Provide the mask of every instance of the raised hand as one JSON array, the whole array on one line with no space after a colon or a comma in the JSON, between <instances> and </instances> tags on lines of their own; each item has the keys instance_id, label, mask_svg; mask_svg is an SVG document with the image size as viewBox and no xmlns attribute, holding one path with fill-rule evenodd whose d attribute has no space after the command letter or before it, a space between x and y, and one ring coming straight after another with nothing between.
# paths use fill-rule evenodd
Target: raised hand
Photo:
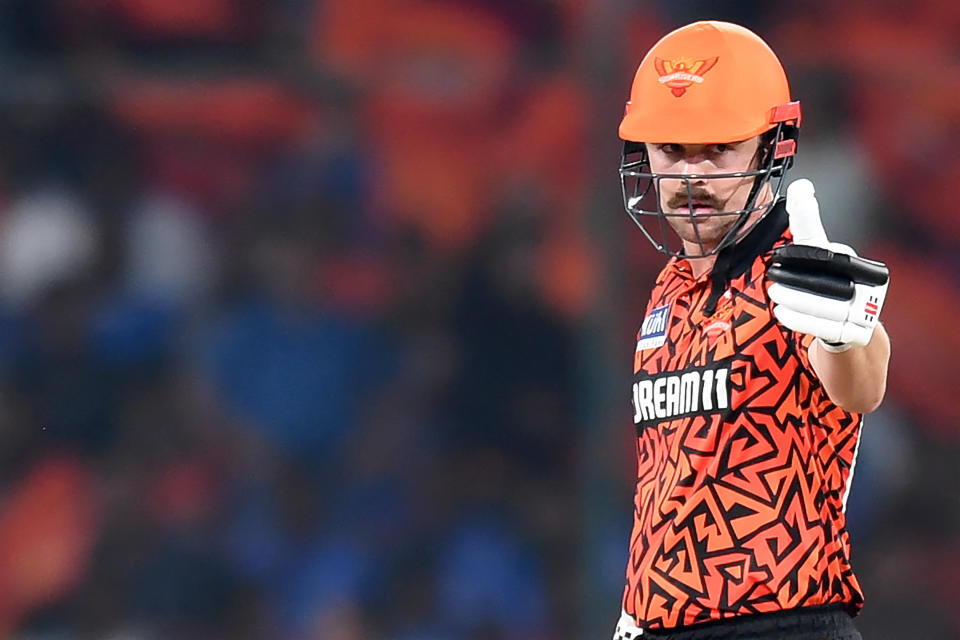
<instances>
[{"instance_id":1,"label":"raised hand","mask_svg":"<svg viewBox=\"0 0 960 640\"><path fill-rule=\"evenodd\" d=\"M849 246L829 242L820 218L819 207L812 182L802 178L789 185L786 206L794 244L778 248L773 253L773 261L767 276L773 283L768 292L775 305L773 311L779 321L792 330L816 336L823 341L829 351L842 351L854 346L864 346L870 341L882 308L889 282L889 271L884 263L860 258Z\"/></svg>"}]
</instances>

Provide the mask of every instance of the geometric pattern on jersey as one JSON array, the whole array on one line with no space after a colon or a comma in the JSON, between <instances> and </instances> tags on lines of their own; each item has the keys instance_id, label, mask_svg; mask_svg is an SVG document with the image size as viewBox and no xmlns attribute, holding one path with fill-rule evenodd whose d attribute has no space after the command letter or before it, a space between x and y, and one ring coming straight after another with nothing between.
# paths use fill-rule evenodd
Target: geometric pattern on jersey
<instances>
[{"instance_id":1,"label":"geometric pattern on jersey","mask_svg":"<svg viewBox=\"0 0 960 640\"><path fill-rule=\"evenodd\" d=\"M646 312L670 305L665 341L659 347L636 351L632 398L636 431L637 473L632 530L622 607L642 628L667 629L738 616L842 602L854 616L861 608L864 595L852 570L844 507L859 440L862 416L842 410L831 402L809 364L808 350L813 338L787 330L773 317L765 276L771 248L791 242L781 202L750 234L767 235L766 244L738 257L743 264L709 318L703 314L711 283L708 276L694 280L684 259L672 259L658 277Z\"/></svg>"}]
</instances>

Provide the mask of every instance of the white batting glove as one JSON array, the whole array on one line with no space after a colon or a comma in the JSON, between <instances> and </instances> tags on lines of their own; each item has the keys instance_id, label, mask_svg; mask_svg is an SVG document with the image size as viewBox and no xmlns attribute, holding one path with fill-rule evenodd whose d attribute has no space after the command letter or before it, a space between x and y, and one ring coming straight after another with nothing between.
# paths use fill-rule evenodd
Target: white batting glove
<instances>
[{"instance_id":1,"label":"white batting glove","mask_svg":"<svg viewBox=\"0 0 960 640\"><path fill-rule=\"evenodd\" d=\"M846 350L855 345L864 346L870 341L882 308L889 282L889 271L884 263L860 258L849 246L829 242L823 228L812 182L801 178L788 186L786 207L794 244L778 248L773 253L773 263L768 271L768 278L774 282L769 289L769 296L775 304L773 311L779 321L792 330L818 337L827 350L837 352Z\"/></svg>"}]
</instances>

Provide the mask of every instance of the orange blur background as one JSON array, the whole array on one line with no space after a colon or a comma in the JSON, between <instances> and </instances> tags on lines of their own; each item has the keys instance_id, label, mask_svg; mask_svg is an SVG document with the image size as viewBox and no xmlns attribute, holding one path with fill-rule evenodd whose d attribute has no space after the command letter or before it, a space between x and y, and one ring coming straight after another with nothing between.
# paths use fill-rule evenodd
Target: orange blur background
<instances>
[{"instance_id":1,"label":"orange blur background","mask_svg":"<svg viewBox=\"0 0 960 640\"><path fill-rule=\"evenodd\" d=\"M753 28L779 53L805 114L794 176L814 179L830 237L891 265L892 282L883 318L894 343L887 399L866 421L848 512L855 566L868 600L858 624L865 638L960 638L960 330L960 221L951 194L960 182L960 5L952 0L880 1L739 2L583 0L6 0L0 11L0 638L483 640L609 638L618 615L632 509L633 431L627 401L634 338L652 281L663 261L621 210L616 129L636 66L649 47L670 29L700 18L728 19Z\"/></svg>"}]
</instances>

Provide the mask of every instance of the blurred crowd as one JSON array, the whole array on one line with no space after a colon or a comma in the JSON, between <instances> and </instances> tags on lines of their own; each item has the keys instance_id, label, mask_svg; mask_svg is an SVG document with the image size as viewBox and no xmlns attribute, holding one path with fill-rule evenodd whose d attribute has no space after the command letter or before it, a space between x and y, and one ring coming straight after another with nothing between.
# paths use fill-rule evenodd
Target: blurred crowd
<instances>
[{"instance_id":1,"label":"blurred crowd","mask_svg":"<svg viewBox=\"0 0 960 640\"><path fill-rule=\"evenodd\" d=\"M905 19L899 2L796 3L585 0L8 0L0 5L0 560L0 638L53 639L499 640L608 637L617 616L631 520L632 430L626 399L634 336L651 282L663 262L622 212L616 173L618 120L641 55L667 30L698 18L734 19L760 32L780 55L805 110L796 173L817 183L828 233L891 265L893 277L885 318L894 352L886 403L867 420L848 515L867 603L861 625L865 637L960 638L960 402L956 397L960 303L959 219L949 203L960 172L960 4L922 0Z\"/></svg>"}]
</instances>

